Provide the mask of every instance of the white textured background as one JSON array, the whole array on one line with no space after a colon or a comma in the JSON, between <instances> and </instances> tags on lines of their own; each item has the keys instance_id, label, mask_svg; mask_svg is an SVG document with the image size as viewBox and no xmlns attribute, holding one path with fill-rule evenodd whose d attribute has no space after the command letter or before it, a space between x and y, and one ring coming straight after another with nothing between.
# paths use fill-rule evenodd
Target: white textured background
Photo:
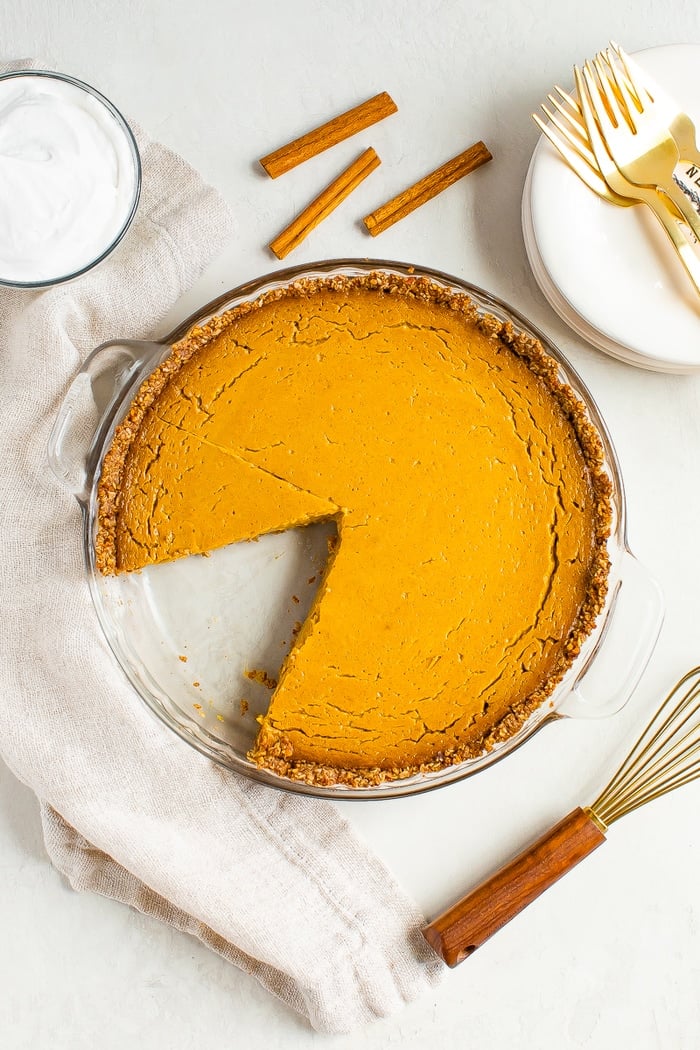
<instances>
[{"instance_id":1,"label":"white textured background","mask_svg":"<svg viewBox=\"0 0 700 1050\"><path fill-rule=\"evenodd\" d=\"M93 83L149 132L188 158L230 200L239 221L237 240L171 315L172 322L224 289L280 265L263 247L364 145L375 145L383 166L287 260L289 264L327 257L371 255L433 265L490 289L525 313L561 346L592 388L616 441L628 492L631 546L664 586L668 614L659 644L635 698L624 712L606 723L565 722L547 729L506 762L464 783L411 800L345 806L346 811L428 913L440 908L578 802L590 801L625 738L683 671L700 661L700 378L653 376L607 359L578 340L549 308L530 275L520 233L520 193L537 133L528 116L554 83L568 83L571 66L615 38L629 50L677 42L700 43L700 6L687 0L570 3L433 0L198 0L4 0L0 5L0 59L39 55L50 65ZM241 1047L305 1049L325 1042L336 1050L431 1046L507 1050L698 1049L700 1041L700 784L615 826L606 845L446 979L436 993L395 1017L347 1037L319 1037L248 979L194 942L115 904L69 891L45 860L34 799L0 766L0 1047L4 1050L138 1050ZM391 92L400 114L276 181L262 175L254 160L299 133L382 89ZM374 241L357 224L365 213L480 137L490 145L495 161Z\"/></svg>"}]
</instances>

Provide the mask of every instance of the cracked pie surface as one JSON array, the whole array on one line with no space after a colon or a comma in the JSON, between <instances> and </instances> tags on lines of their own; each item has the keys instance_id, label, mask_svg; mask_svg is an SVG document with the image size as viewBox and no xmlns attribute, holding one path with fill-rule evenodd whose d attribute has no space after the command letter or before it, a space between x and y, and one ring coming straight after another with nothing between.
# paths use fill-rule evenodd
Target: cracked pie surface
<instances>
[{"instance_id":1,"label":"cracked pie surface","mask_svg":"<svg viewBox=\"0 0 700 1050\"><path fill-rule=\"evenodd\" d=\"M126 572L319 520L335 519L339 533L312 608L282 667L250 758L261 766L306 783L363 786L434 770L474 757L515 733L552 692L590 632L604 601L608 572L607 539L611 521L610 491L600 440L573 391L559 380L557 366L536 341L477 311L469 299L422 279L375 273L362 276L306 279L268 293L192 330L142 387L106 453L98 493L97 567L104 573Z\"/></svg>"}]
</instances>

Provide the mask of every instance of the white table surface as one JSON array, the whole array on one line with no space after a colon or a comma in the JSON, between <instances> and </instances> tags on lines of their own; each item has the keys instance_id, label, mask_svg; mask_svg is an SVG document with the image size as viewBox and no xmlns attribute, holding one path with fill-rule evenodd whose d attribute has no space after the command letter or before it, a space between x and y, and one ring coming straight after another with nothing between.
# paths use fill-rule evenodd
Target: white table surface
<instances>
[{"instance_id":1,"label":"white table surface","mask_svg":"<svg viewBox=\"0 0 700 1050\"><path fill-rule=\"evenodd\" d=\"M537 131L528 116L554 84L570 82L571 66L615 38L629 50L669 43L700 42L700 6L690 0L566 3L367 0L119 0L9 0L0 6L2 58L34 56L96 85L151 134L189 159L229 199L239 221L236 240L170 315L173 322L223 289L280 266L264 246L364 144L376 146L384 165L286 261L294 263L339 256L372 256L421 262L462 276L505 298L549 334L580 371L599 402L618 449L628 494L630 545L663 587L668 612L657 649L634 697L623 712L604 722L565 721L547 728L507 761L463 783L410 800L344 805L345 812L430 915L578 803L590 800L634 729L677 678L700 660L700 378L649 374L605 357L578 339L549 308L529 272L520 229L520 196ZM0 1046L5 1050L105 1050L207 1047L305 1048L325 1043L339 1050L402 1047L557 1048L696 1050L700 1045L700 787L696 784L616 824L606 845L447 977L438 989L396 1016L347 1036L321 1037L244 975L189 938L101 897L73 894L44 855L36 801L0 764ZM381 89L390 91L400 107L398 115L277 181L257 170L255 158ZM493 162L373 241L357 221L367 211L481 137L495 154Z\"/></svg>"}]
</instances>

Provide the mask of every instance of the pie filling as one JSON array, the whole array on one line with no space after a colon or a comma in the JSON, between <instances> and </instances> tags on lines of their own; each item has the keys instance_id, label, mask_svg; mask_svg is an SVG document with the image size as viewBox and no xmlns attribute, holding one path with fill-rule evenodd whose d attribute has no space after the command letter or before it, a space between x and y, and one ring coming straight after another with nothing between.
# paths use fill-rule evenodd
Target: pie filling
<instances>
[{"instance_id":1,"label":"pie filling","mask_svg":"<svg viewBox=\"0 0 700 1050\"><path fill-rule=\"evenodd\" d=\"M592 629L606 594L611 503L600 440L580 403L539 344L492 317L481 317L467 297L446 291L423 278L374 275L303 280L243 305L190 332L142 387L105 457L100 483L96 559L102 573L124 572L332 517L339 535L309 615L287 657L249 758L281 775L311 783L362 786L445 767L478 755L511 736L550 695Z\"/></svg>"}]
</instances>

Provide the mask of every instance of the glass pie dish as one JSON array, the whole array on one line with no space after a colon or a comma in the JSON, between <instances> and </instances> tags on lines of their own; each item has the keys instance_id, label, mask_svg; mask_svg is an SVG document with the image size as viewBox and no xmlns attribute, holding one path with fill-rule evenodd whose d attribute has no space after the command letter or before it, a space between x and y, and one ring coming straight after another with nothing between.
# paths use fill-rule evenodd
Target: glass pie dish
<instances>
[{"instance_id":1,"label":"glass pie dish","mask_svg":"<svg viewBox=\"0 0 700 1050\"><path fill-rule=\"evenodd\" d=\"M656 584L627 548L624 488L615 451L598 409L581 379L547 338L507 304L471 284L435 270L379 260L334 260L280 271L231 290L202 308L161 341L112 341L95 349L74 381L55 422L48 456L55 475L77 498L83 512L83 537L87 577L99 621L118 663L139 696L160 719L190 745L227 768L267 784L302 793L335 798L391 798L435 788L473 774L507 755L553 718L612 715L627 702L654 648L662 617L662 601ZM97 490L103 458L139 387L189 329L232 307L301 278L362 275L375 271L404 276L423 276L452 292L468 295L481 313L493 315L540 342L559 366L560 378L576 392L600 436L612 489L613 526L608 544L611 566L606 604L579 654L551 696L515 734L478 757L435 771L365 787L305 784L259 767L247 757L258 731L257 716L265 713L270 695L261 667L273 677L309 610L328 555L328 540L336 528L331 521L263 536L255 542L232 544L203 556L193 556L115 576L103 576L96 567Z\"/></svg>"}]
</instances>

